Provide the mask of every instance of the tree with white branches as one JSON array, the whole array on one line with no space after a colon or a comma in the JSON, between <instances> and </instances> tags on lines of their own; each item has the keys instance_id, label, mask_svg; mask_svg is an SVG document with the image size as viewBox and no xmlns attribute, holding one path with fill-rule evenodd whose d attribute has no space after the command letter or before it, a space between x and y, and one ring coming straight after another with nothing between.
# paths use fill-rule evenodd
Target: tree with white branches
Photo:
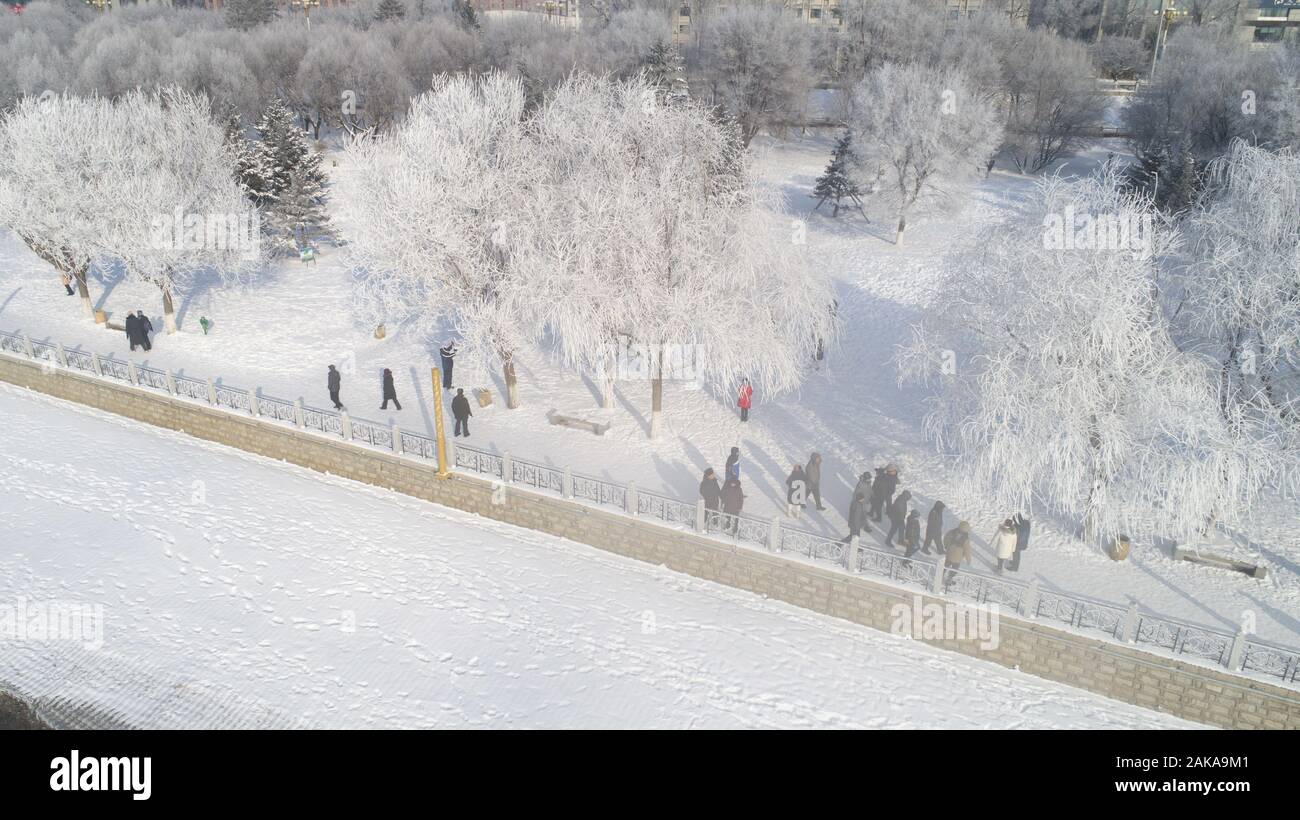
<instances>
[{"instance_id":1,"label":"tree with white branches","mask_svg":"<svg viewBox=\"0 0 1300 820\"><path fill-rule=\"evenodd\" d=\"M464 350L486 363L499 363L505 378L508 408L519 407L515 365L516 353L535 335L522 314L522 302L540 294L520 292L513 249L522 235L520 225L545 215L529 213L522 205L522 192L533 161L524 147L524 88L518 80L495 72L481 78L438 76L432 90L415 99L405 120L373 139L352 141L346 153L352 172L341 183L350 194L343 198L351 226L350 251L363 276L362 291L382 316L400 312L428 330L450 325L464 338Z\"/></svg>"},{"instance_id":2,"label":"tree with white branches","mask_svg":"<svg viewBox=\"0 0 1300 820\"><path fill-rule=\"evenodd\" d=\"M896 244L902 245L909 214L937 201L949 200L960 187L974 179L998 149L1002 134L1001 121L993 105L976 93L960 71L917 64L903 65L887 63L870 72L854 90L854 111L849 125L866 181L877 180L879 194L891 203L897 216Z\"/></svg>"},{"instance_id":3,"label":"tree with white branches","mask_svg":"<svg viewBox=\"0 0 1300 820\"><path fill-rule=\"evenodd\" d=\"M733 156L734 134L695 103L660 104L655 86L641 77L625 82L573 76L539 110L530 127L539 170L528 190L528 212L546 214L547 222L533 222L533 235L520 244L527 255L521 267L541 298L528 301L536 323L556 338L565 360L583 370L605 375L608 403L611 352L622 342L637 349L651 387L651 439L661 431L663 382L685 350L691 377L729 392L744 377L766 395L797 386L815 353L818 339L834 337L833 292L828 277L807 267L800 243L802 226L761 196L747 165Z\"/></svg>"},{"instance_id":4,"label":"tree with white branches","mask_svg":"<svg viewBox=\"0 0 1300 820\"><path fill-rule=\"evenodd\" d=\"M1236 406L1229 417L1220 412L1215 363L1178 350L1161 307L1161 268L1178 239L1148 199L1131 193L1113 173L1081 181L1045 179L1025 218L992 232L985 247L950 277L937 304L898 355L901 376L936 381L940 387L925 425L942 450L956 454L958 470L972 486L1010 508L1040 507L1078 522L1086 540L1129 534L1186 537L1202 533L1215 518L1239 522L1264 489L1290 486L1295 479L1294 442L1286 443Z\"/></svg>"}]
</instances>

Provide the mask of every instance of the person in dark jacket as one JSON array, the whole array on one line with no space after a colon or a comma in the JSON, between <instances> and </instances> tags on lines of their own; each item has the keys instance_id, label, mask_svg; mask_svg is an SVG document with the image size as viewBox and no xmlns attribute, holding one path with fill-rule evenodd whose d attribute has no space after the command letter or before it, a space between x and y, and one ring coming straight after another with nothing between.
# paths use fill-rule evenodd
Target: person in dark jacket
<instances>
[{"instance_id":1,"label":"person in dark jacket","mask_svg":"<svg viewBox=\"0 0 1300 820\"><path fill-rule=\"evenodd\" d=\"M818 452L813 452L804 471L807 488L807 495L815 501L817 510L824 510L820 494L820 483L822 458Z\"/></svg>"},{"instance_id":2,"label":"person in dark jacket","mask_svg":"<svg viewBox=\"0 0 1300 820\"><path fill-rule=\"evenodd\" d=\"M150 320L141 310L137 310L137 325L139 336L139 342L146 352L151 350L151 341L148 335L153 332L153 327Z\"/></svg>"},{"instance_id":3,"label":"person in dark jacket","mask_svg":"<svg viewBox=\"0 0 1300 820\"><path fill-rule=\"evenodd\" d=\"M451 402L451 408L455 421L455 437L463 435L469 438L468 420L472 415L468 398L464 394L463 388L457 388L457 394Z\"/></svg>"},{"instance_id":4,"label":"person in dark jacket","mask_svg":"<svg viewBox=\"0 0 1300 820\"><path fill-rule=\"evenodd\" d=\"M327 384L330 398L333 403L336 410L343 410L344 406L341 402L340 398L341 382L341 375L334 364L328 365Z\"/></svg>"},{"instance_id":5,"label":"person in dark jacket","mask_svg":"<svg viewBox=\"0 0 1300 820\"><path fill-rule=\"evenodd\" d=\"M700 496L703 500L706 511L706 529L710 529L717 525L717 513L720 507L721 489L714 470L710 467L705 470L699 489Z\"/></svg>"},{"instance_id":6,"label":"person in dark jacket","mask_svg":"<svg viewBox=\"0 0 1300 820\"><path fill-rule=\"evenodd\" d=\"M942 501L936 501L928 515L924 541L921 551L924 554L929 554L929 547L932 542L935 546L935 554L943 554L944 550L942 541L943 535L943 517L945 506Z\"/></svg>"},{"instance_id":7,"label":"person in dark jacket","mask_svg":"<svg viewBox=\"0 0 1300 820\"><path fill-rule=\"evenodd\" d=\"M861 492L865 498L870 499L872 488L872 478L870 472L862 472L856 485L853 490L853 496Z\"/></svg>"},{"instance_id":8,"label":"person in dark jacket","mask_svg":"<svg viewBox=\"0 0 1300 820\"><path fill-rule=\"evenodd\" d=\"M887 465L883 474L883 479L884 485L882 489L882 493L884 500L884 506L887 508L891 505L900 480L898 467L892 464Z\"/></svg>"},{"instance_id":9,"label":"person in dark jacket","mask_svg":"<svg viewBox=\"0 0 1300 820\"><path fill-rule=\"evenodd\" d=\"M739 516L743 508L743 501L745 497L739 480L733 478L726 481L722 487L720 497L723 512L728 518L729 528L732 533L738 531Z\"/></svg>"},{"instance_id":10,"label":"person in dark jacket","mask_svg":"<svg viewBox=\"0 0 1300 820\"><path fill-rule=\"evenodd\" d=\"M802 465L796 463L787 479L787 515L797 518L806 504L808 488L808 484L805 471Z\"/></svg>"},{"instance_id":11,"label":"person in dark jacket","mask_svg":"<svg viewBox=\"0 0 1300 820\"><path fill-rule=\"evenodd\" d=\"M862 530L868 527L868 500L866 494L860 491L855 493L850 505L847 517L849 528L849 534L846 543L856 537L860 537Z\"/></svg>"},{"instance_id":12,"label":"person in dark jacket","mask_svg":"<svg viewBox=\"0 0 1300 820\"><path fill-rule=\"evenodd\" d=\"M886 487L884 478L885 468L879 466L875 471L875 475L870 498L870 518L878 522L882 520L883 510L886 503L884 493Z\"/></svg>"},{"instance_id":13,"label":"person in dark jacket","mask_svg":"<svg viewBox=\"0 0 1300 820\"><path fill-rule=\"evenodd\" d=\"M129 341L131 351L134 351L139 343L139 322L137 318L134 314L128 313L124 323L124 329Z\"/></svg>"},{"instance_id":14,"label":"person in dark jacket","mask_svg":"<svg viewBox=\"0 0 1300 820\"><path fill-rule=\"evenodd\" d=\"M905 490L889 503L887 510L890 526L885 544L891 548L895 545L891 542L895 534L902 536L908 512L908 503L910 499L910 492Z\"/></svg>"},{"instance_id":15,"label":"person in dark jacket","mask_svg":"<svg viewBox=\"0 0 1300 820\"><path fill-rule=\"evenodd\" d=\"M459 351L453 339L449 340L439 351L442 365L443 388L449 390L453 387L452 375L453 373L454 357Z\"/></svg>"},{"instance_id":16,"label":"person in dark jacket","mask_svg":"<svg viewBox=\"0 0 1300 820\"><path fill-rule=\"evenodd\" d=\"M906 520L903 535L903 543L906 548L905 557L909 558L916 553L920 545L920 530L919 511L914 509L910 511Z\"/></svg>"},{"instance_id":17,"label":"person in dark jacket","mask_svg":"<svg viewBox=\"0 0 1300 820\"><path fill-rule=\"evenodd\" d=\"M1018 571L1022 554L1028 547L1031 526L1029 517L1022 513L1017 513L1012 520L1017 532L1016 547L1009 568L1013 571Z\"/></svg>"},{"instance_id":18,"label":"person in dark jacket","mask_svg":"<svg viewBox=\"0 0 1300 820\"><path fill-rule=\"evenodd\" d=\"M401 411L401 406L396 394L393 375L390 369L385 368L383 371L382 386L383 396L383 403L380 410L386 410L390 399L394 404L397 411Z\"/></svg>"},{"instance_id":19,"label":"person in dark jacket","mask_svg":"<svg viewBox=\"0 0 1300 820\"><path fill-rule=\"evenodd\" d=\"M732 447L724 468L724 480L734 479L738 480L740 475L740 468L739 464L740 456L738 447Z\"/></svg>"}]
</instances>

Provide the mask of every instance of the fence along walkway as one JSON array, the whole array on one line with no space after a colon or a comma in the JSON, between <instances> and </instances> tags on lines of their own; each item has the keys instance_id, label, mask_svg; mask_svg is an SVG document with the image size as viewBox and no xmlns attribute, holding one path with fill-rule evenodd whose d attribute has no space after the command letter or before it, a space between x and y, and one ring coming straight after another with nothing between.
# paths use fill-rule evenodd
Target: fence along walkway
<instances>
[{"instance_id":1,"label":"fence along walkway","mask_svg":"<svg viewBox=\"0 0 1300 820\"><path fill-rule=\"evenodd\" d=\"M1037 582L1023 583L963 569L946 571L941 560L908 559L888 549L823 536L787 525L779 516L770 519L706 511L702 501L686 502L585 474L447 441L450 468L512 486L555 495L574 502L609 508L723 541L792 556L965 603L992 604L1026 617L1094 636L1158 650L1291 685L1300 685L1300 651L1252 639L1242 631L1234 634L1141 611L1136 603L1125 606L1038 588ZM156 369L10 333L0 332L0 353L40 362L41 368L67 370L281 424L424 461L437 461L436 443L430 437L321 408Z\"/></svg>"}]
</instances>

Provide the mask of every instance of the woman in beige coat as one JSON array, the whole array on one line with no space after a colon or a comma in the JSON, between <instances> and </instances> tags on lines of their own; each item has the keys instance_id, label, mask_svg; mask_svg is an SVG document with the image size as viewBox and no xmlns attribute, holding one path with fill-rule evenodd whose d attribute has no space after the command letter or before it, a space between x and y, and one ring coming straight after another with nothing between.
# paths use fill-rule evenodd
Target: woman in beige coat
<instances>
[{"instance_id":1,"label":"woman in beige coat","mask_svg":"<svg viewBox=\"0 0 1300 820\"><path fill-rule=\"evenodd\" d=\"M997 560L997 567L995 571L999 574L1003 573L1005 565L1015 556L1017 540L1017 531L1011 519L1006 519L1001 525L991 541L991 546L995 553Z\"/></svg>"}]
</instances>

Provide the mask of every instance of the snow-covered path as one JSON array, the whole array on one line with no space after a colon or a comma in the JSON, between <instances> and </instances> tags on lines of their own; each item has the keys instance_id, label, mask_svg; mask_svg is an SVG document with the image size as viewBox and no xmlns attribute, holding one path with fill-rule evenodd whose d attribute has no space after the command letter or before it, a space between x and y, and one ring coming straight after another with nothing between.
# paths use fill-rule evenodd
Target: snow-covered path
<instances>
[{"instance_id":1,"label":"snow-covered path","mask_svg":"<svg viewBox=\"0 0 1300 820\"><path fill-rule=\"evenodd\" d=\"M521 409L502 408L500 375L457 364L457 384L492 387L498 406L475 410L472 444L694 501L703 468L720 469L731 445L742 448L747 512L767 516L779 513L790 468L815 450L823 454L823 496L828 510L805 515L797 525L824 534L845 534L844 511L859 472L892 461L902 465L902 482L923 514L939 498L950 510L948 527L961 517L975 524L976 562L985 571L993 565L985 539L1011 511L958 490L954 474L921 433L922 391L898 387L889 358L911 324L930 304L954 252L973 246L983 231L1012 211L1032 180L1000 171L979 186L957 211L917 219L902 249L889 244L878 220L865 226L860 219L813 213L807 193L826 162L830 143L824 136L779 142L762 137L753 147L764 183L781 191L806 223L809 258L834 276L845 330L839 346L795 395L759 398L749 424L738 422L732 398L670 384L665 387L665 433L656 443L647 440L649 383L621 382L614 411L597 409L595 384L536 351L519 358ZM20 332L199 376L326 408L325 365L333 361L344 369L343 399L354 416L418 430L432 427L428 382L438 343L391 324L386 340L373 339L373 326L359 314L341 249L325 248L316 266L279 262L246 290L200 286L177 302L184 333L158 337L152 353L127 354L124 335L102 331L80 318L75 299L67 298L48 268L9 233L0 230L0 330ZM1135 599L1143 609L1232 633L1249 615L1262 639L1289 646L1300 645L1300 516L1295 501L1267 499L1245 531L1234 533L1236 556L1269 567L1267 580L1180 562L1152 544L1136 544L1130 561L1120 565L1071 537L1072 523L1036 515L1033 541L1017 580L1125 606ZM157 318L158 291L108 273L91 288L94 300L118 315L141 306ZM547 424L550 408L614 425L602 438ZM402 412L379 411L379 372L385 366L395 371ZM1067 170L1082 171L1104 158L1112 146L1103 146L1073 161ZM215 319L213 334L205 337L197 328L200 314ZM336 175L349 172L345 164L329 169Z\"/></svg>"},{"instance_id":2,"label":"snow-covered path","mask_svg":"<svg viewBox=\"0 0 1300 820\"><path fill-rule=\"evenodd\" d=\"M1178 720L567 542L162 431L8 386L0 386L0 426L24 435L5 439L0 464L0 603L60 601L104 606L104 645L96 652L71 642L0 641L0 677L73 725L404 727L1187 727Z\"/></svg>"}]
</instances>

